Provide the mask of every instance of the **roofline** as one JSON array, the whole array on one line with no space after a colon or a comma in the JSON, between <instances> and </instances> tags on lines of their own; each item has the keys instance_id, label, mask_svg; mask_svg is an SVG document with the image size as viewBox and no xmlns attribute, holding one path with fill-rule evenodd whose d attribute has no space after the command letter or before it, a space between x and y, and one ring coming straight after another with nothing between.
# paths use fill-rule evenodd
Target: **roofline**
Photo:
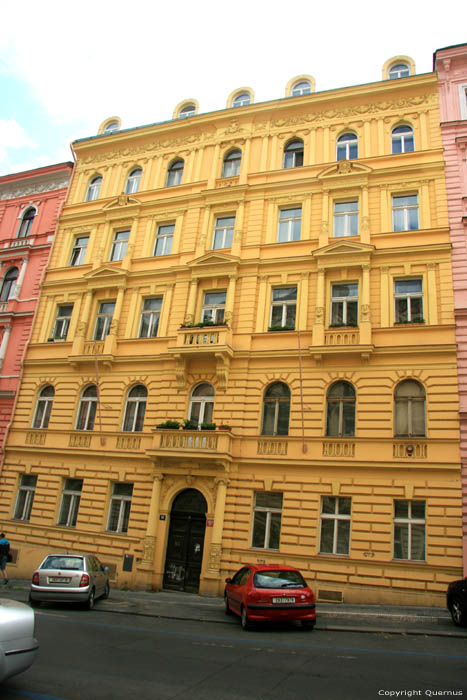
<instances>
[{"instance_id":1,"label":"roofline","mask_svg":"<svg viewBox=\"0 0 467 700\"><path fill-rule=\"evenodd\" d=\"M447 46L436 50L433 54L433 72L436 72L436 57L437 53L445 50L457 48L464 46L465 46L467 50L467 43L464 42L459 44Z\"/></svg>"},{"instance_id":2,"label":"roofline","mask_svg":"<svg viewBox=\"0 0 467 700\"><path fill-rule=\"evenodd\" d=\"M58 171L59 170L64 170L68 168L72 169L74 165L70 160L56 164L52 164L38 168L24 171L21 171L0 176L0 185L7 181L11 181L17 179L25 179Z\"/></svg>"}]
</instances>

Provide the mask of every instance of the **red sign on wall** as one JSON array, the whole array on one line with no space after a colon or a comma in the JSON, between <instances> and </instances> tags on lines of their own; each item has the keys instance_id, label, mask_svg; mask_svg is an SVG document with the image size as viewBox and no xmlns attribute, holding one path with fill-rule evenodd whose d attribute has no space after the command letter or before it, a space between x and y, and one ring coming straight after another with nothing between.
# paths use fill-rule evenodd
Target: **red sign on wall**
<instances>
[{"instance_id":1,"label":"red sign on wall","mask_svg":"<svg viewBox=\"0 0 467 700\"><path fill-rule=\"evenodd\" d=\"M214 521L213 519L207 519L206 522L206 527L213 527Z\"/></svg>"}]
</instances>

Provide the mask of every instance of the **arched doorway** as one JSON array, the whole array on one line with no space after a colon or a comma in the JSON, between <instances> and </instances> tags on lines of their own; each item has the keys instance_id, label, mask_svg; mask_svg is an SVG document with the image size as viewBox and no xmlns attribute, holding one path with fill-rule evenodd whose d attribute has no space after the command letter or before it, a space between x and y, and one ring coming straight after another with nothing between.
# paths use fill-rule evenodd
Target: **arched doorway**
<instances>
[{"instance_id":1,"label":"arched doorway","mask_svg":"<svg viewBox=\"0 0 467 700\"><path fill-rule=\"evenodd\" d=\"M206 523L207 504L203 495L195 489L185 489L175 499L172 506L165 564L163 585L166 589L198 593L200 579Z\"/></svg>"}]
</instances>

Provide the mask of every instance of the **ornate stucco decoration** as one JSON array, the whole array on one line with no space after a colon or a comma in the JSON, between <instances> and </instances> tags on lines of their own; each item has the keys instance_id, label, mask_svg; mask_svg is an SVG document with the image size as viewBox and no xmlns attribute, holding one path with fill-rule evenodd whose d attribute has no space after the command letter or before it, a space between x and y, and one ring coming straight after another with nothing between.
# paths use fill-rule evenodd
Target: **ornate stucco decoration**
<instances>
[{"instance_id":1,"label":"ornate stucco decoration","mask_svg":"<svg viewBox=\"0 0 467 700\"><path fill-rule=\"evenodd\" d=\"M121 195L107 203L101 209L106 210L126 206L133 204L139 205L141 204L140 200L130 195L122 193Z\"/></svg>"},{"instance_id":2,"label":"ornate stucco decoration","mask_svg":"<svg viewBox=\"0 0 467 700\"><path fill-rule=\"evenodd\" d=\"M330 177L348 174L359 174L357 175L368 174L373 172L372 168L357 161L349 160L344 159L320 172L317 177L322 178Z\"/></svg>"},{"instance_id":3,"label":"ornate stucco decoration","mask_svg":"<svg viewBox=\"0 0 467 700\"><path fill-rule=\"evenodd\" d=\"M69 185L69 176L62 176L58 178L56 174L52 179L47 178L47 180L36 178L20 182L7 183L1 186L0 191L0 200L5 200L47 192L65 188Z\"/></svg>"}]
</instances>

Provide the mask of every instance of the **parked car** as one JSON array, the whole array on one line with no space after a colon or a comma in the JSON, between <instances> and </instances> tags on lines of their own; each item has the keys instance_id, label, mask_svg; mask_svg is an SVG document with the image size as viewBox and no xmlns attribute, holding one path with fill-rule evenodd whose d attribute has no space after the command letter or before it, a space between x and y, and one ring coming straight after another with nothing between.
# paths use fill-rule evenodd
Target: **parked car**
<instances>
[{"instance_id":1,"label":"parked car","mask_svg":"<svg viewBox=\"0 0 467 700\"><path fill-rule=\"evenodd\" d=\"M448 585L447 594L447 606L451 614L452 619L455 625L464 627L467 626L467 576L466 578L452 582Z\"/></svg>"},{"instance_id":2,"label":"parked car","mask_svg":"<svg viewBox=\"0 0 467 700\"><path fill-rule=\"evenodd\" d=\"M17 601L1 598L0 603L0 682L26 670L33 663L39 644L34 636L35 618L34 611L26 604Z\"/></svg>"},{"instance_id":3,"label":"parked car","mask_svg":"<svg viewBox=\"0 0 467 700\"><path fill-rule=\"evenodd\" d=\"M29 602L33 607L43 602L59 602L82 603L89 609L93 609L95 600L100 597L108 598L110 589L108 568L103 566L96 556L87 554L49 554L43 561L33 575L29 596Z\"/></svg>"},{"instance_id":4,"label":"parked car","mask_svg":"<svg viewBox=\"0 0 467 700\"><path fill-rule=\"evenodd\" d=\"M299 570L289 566L273 565L246 564L231 578L227 578L224 595L225 609L226 614L235 614L240 616L242 627L247 630L253 622L274 621L300 621L302 626L311 629L315 626L316 618L315 602L313 593L306 583Z\"/></svg>"}]
</instances>

